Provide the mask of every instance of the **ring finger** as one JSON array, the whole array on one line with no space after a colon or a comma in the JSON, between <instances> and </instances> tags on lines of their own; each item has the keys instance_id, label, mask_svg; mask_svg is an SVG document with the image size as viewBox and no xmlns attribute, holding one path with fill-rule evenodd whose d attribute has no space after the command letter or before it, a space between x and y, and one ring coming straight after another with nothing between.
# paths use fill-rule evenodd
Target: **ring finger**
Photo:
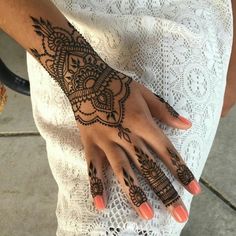
<instances>
[{"instance_id":1,"label":"ring finger","mask_svg":"<svg viewBox=\"0 0 236 236\"><path fill-rule=\"evenodd\" d=\"M122 148L120 147L116 144L110 144L105 148L103 149L106 154L108 160L124 192L127 196L129 201L137 213L143 218L148 220L152 218L153 218L154 214L153 210L146 196L146 195L142 189L139 185L138 181L128 159L128 158Z\"/></svg>"}]
</instances>

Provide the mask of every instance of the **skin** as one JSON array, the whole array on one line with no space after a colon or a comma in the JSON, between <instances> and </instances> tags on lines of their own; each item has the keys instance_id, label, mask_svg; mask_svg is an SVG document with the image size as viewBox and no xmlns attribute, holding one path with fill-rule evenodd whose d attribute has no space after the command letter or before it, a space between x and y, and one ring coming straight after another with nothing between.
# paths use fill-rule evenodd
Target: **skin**
<instances>
[{"instance_id":1,"label":"skin","mask_svg":"<svg viewBox=\"0 0 236 236\"><path fill-rule=\"evenodd\" d=\"M229 113L231 109L232 109L236 102L236 65L235 67L236 63L236 4L235 0L232 0L233 20L233 33L234 31L233 38L233 43L232 48L230 61L227 76L227 81L225 93L224 98L224 100L221 117L226 117Z\"/></svg>"},{"instance_id":2,"label":"skin","mask_svg":"<svg viewBox=\"0 0 236 236\"><path fill-rule=\"evenodd\" d=\"M179 118L179 114L165 101L158 94L154 94L142 85L136 82L129 77L115 70L106 64L83 37L66 19L49 0L9 0L0 2L0 27L11 36L38 60L45 69L58 84L70 102L81 136L87 162L92 198L102 194L106 204L107 198L102 171L105 164L110 164L122 188L134 210L142 217L139 206L148 200L138 181L130 164L131 160L172 215L174 208L181 205L186 209L185 205L169 180L156 162L159 157L174 176L185 189L193 194L188 186L192 180L196 180L193 174L168 138L156 124L154 120L155 118L172 127L186 130L191 128L191 124L183 123ZM153 153L149 151L148 146L152 149Z\"/></svg>"}]
</instances>

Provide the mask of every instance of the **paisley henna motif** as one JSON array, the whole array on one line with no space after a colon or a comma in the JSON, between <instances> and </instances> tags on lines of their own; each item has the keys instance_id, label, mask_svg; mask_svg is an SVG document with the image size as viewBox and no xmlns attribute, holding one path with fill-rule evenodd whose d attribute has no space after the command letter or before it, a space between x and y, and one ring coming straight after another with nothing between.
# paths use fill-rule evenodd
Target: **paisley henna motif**
<instances>
[{"instance_id":1,"label":"paisley henna motif","mask_svg":"<svg viewBox=\"0 0 236 236\"><path fill-rule=\"evenodd\" d=\"M194 181L194 176L188 167L184 164L182 164L180 159L176 152L175 152L169 148L167 148L167 150L170 155L173 165L177 167L177 174L180 180L183 185L188 185L193 179Z\"/></svg>"},{"instance_id":2,"label":"paisley henna motif","mask_svg":"<svg viewBox=\"0 0 236 236\"><path fill-rule=\"evenodd\" d=\"M79 32L69 23L67 29L54 26L47 20L41 18L37 19L31 16L35 32L41 37L43 52L39 53L37 49L31 49L32 53L59 85L68 98L72 106L76 120L83 125L89 125L98 122L104 125L117 128L119 132L119 137L131 143L129 135L130 131L122 126L125 110L125 102L130 94L130 89L129 85L133 79L113 69L104 62Z\"/></svg>"},{"instance_id":3,"label":"paisley henna motif","mask_svg":"<svg viewBox=\"0 0 236 236\"><path fill-rule=\"evenodd\" d=\"M124 181L127 187L128 185L129 189L129 194L132 201L135 206L139 207L142 203L147 201L147 198L145 194L142 189L138 186L134 185L134 181L132 177L128 174L124 168L122 168L123 170Z\"/></svg>"},{"instance_id":4,"label":"paisley henna motif","mask_svg":"<svg viewBox=\"0 0 236 236\"><path fill-rule=\"evenodd\" d=\"M96 169L92 163L93 162L90 162L89 169L90 184L91 188L91 193L93 198L98 195L103 195L103 185L101 179L100 180L97 176L96 178L97 173Z\"/></svg>"}]
</instances>

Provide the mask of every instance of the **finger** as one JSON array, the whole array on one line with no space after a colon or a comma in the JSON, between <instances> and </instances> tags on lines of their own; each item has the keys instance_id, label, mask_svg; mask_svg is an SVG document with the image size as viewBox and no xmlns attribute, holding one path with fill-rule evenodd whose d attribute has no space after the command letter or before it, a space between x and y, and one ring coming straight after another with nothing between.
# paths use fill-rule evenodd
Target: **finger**
<instances>
[{"instance_id":1,"label":"finger","mask_svg":"<svg viewBox=\"0 0 236 236\"><path fill-rule=\"evenodd\" d=\"M129 201L134 209L138 214L141 218L148 220L154 217L154 212L146 196L146 195L140 186L132 168L131 169L130 163L124 151L116 144L112 145L109 145L104 149L109 162L118 180L121 185L123 191L126 195Z\"/></svg>"},{"instance_id":2,"label":"finger","mask_svg":"<svg viewBox=\"0 0 236 236\"><path fill-rule=\"evenodd\" d=\"M187 190L194 195L201 193L201 188L198 182L191 171L187 166L183 159L177 151L174 146L168 138L162 131L162 130L151 122L147 122L147 124L145 127L145 131L147 135L140 133L140 137L144 140L146 144L148 144L155 153L157 157L161 159L164 164L168 167L171 172L177 179L185 188Z\"/></svg>"},{"instance_id":3,"label":"finger","mask_svg":"<svg viewBox=\"0 0 236 236\"><path fill-rule=\"evenodd\" d=\"M169 147L166 148L167 152L166 154L167 158L171 159L171 161L173 168L175 168L174 172L173 173L175 176L184 187L191 193L195 195L197 195L201 193L201 188L198 182L191 171L186 164L177 151L171 143L169 143Z\"/></svg>"},{"instance_id":4,"label":"finger","mask_svg":"<svg viewBox=\"0 0 236 236\"><path fill-rule=\"evenodd\" d=\"M105 208L107 199L106 192L104 186L104 177L102 171L103 165L105 162L105 158L104 154L101 149L100 150L97 146L91 145L89 147L85 148L85 154L88 168L88 172L90 185L90 190L93 200L95 206L97 210L101 210Z\"/></svg>"},{"instance_id":5,"label":"finger","mask_svg":"<svg viewBox=\"0 0 236 236\"><path fill-rule=\"evenodd\" d=\"M150 153L145 146L143 142L136 140L135 144L133 145L133 149L129 147L125 149L130 157L134 162L137 167L145 178L155 193L167 208L167 209L175 219L175 220L179 222L185 222L188 218L188 212L186 208L179 195L170 181L162 170L156 162Z\"/></svg>"},{"instance_id":6,"label":"finger","mask_svg":"<svg viewBox=\"0 0 236 236\"><path fill-rule=\"evenodd\" d=\"M176 128L185 129L189 129L192 125L192 123L188 120L182 116L168 103L161 97L157 94L153 93L149 90L146 87L142 86L141 91L148 106L152 115L152 116L157 118L161 121L172 127Z\"/></svg>"}]
</instances>

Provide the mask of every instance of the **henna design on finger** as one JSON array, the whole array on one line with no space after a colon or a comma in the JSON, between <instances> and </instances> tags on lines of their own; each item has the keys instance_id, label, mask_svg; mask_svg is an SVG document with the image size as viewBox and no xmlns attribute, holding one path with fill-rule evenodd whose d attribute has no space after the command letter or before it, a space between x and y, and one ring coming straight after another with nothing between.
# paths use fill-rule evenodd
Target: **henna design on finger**
<instances>
[{"instance_id":1,"label":"henna design on finger","mask_svg":"<svg viewBox=\"0 0 236 236\"><path fill-rule=\"evenodd\" d=\"M177 167L177 173L178 177L183 185L188 185L193 179L194 181L194 176L188 167L184 164L182 164L180 159L176 152L172 150L169 148L167 148L168 153L170 154L173 165Z\"/></svg>"},{"instance_id":2,"label":"henna design on finger","mask_svg":"<svg viewBox=\"0 0 236 236\"><path fill-rule=\"evenodd\" d=\"M165 104L167 109L172 116L176 118L180 117L179 116L179 113L167 102L161 97L158 95L154 93L154 94L161 102Z\"/></svg>"},{"instance_id":3,"label":"henna design on finger","mask_svg":"<svg viewBox=\"0 0 236 236\"><path fill-rule=\"evenodd\" d=\"M117 128L119 137L124 138L127 142L131 142L129 135L130 131L122 126L125 112L125 103L130 94L130 84L133 80L124 74L113 69L104 62L80 33L68 22L68 26L63 28L52 25L49 21L42 18L35 18L31 16L33 23L34 30L41 39L42 45L42 53L35 49L30 49L32 53L35 57L47 71L52 78L57 82L68 98L71 104L74 113L75 119L83 125L91 125L95 123L100 123L107 126Z\"/></svg>"},{"instance_id":4,"label":"henna design on finger","mask_svg":"<svg viewBox=\"0 0 236 236\"><path fill-rule=\"evenodd\" d=\"M91 193L93 198L98 195L103 195L103 185L101 179L100 180L97 176L96 178L97 172L97 171L95 167L92 163L93 162L90 162L89 169L90 184L91 188Z\"/></svg>"},{"instance_id":5,"label":"henna design on finger","mask_svg":"<svg viewBox=\"0 0 236 236\"><path fill-rule=\"evenodd\" d=\"M147 199L146 195L142 189L139 186L135 185L134 184L134 179L128 174L124 168L122 168L124 177L124 181L127 187L128 185L129 189L129 194L132 201L135 206L139 207L142 203L147 201Z\"/></svg>"},{"instance_id":6,"label":"henna design on finger","mask_svg":"<svg viewBox=\"0 0 236 236\"><path fill-rule=\"evenodd\" d=\"M117 125L118 131L119 129L118 135L121 139L123 137L127 142L131 143L131 141L130 137L128 133L132 133L131 132L128 128L124 128L123 126L119 125L118 127Z\"/></svg>"},{"instance_id":7,"label":"henna design on finger","mask_svg":"<svg viewBox=\"0 0 236 236\"><path fill-rule=\"evenodd\" d=\"M172 185L170 181L160 167L150 158L149 158L147 154L143 152L141 148L134 146L135 151L138 158L138 160L141 165L141 171L144 176L148 181L150 185L158 197L159 197L166 207L170 206L172 204L177 201L180 197L175 189Z\"/></svg>"}]
</instances>

